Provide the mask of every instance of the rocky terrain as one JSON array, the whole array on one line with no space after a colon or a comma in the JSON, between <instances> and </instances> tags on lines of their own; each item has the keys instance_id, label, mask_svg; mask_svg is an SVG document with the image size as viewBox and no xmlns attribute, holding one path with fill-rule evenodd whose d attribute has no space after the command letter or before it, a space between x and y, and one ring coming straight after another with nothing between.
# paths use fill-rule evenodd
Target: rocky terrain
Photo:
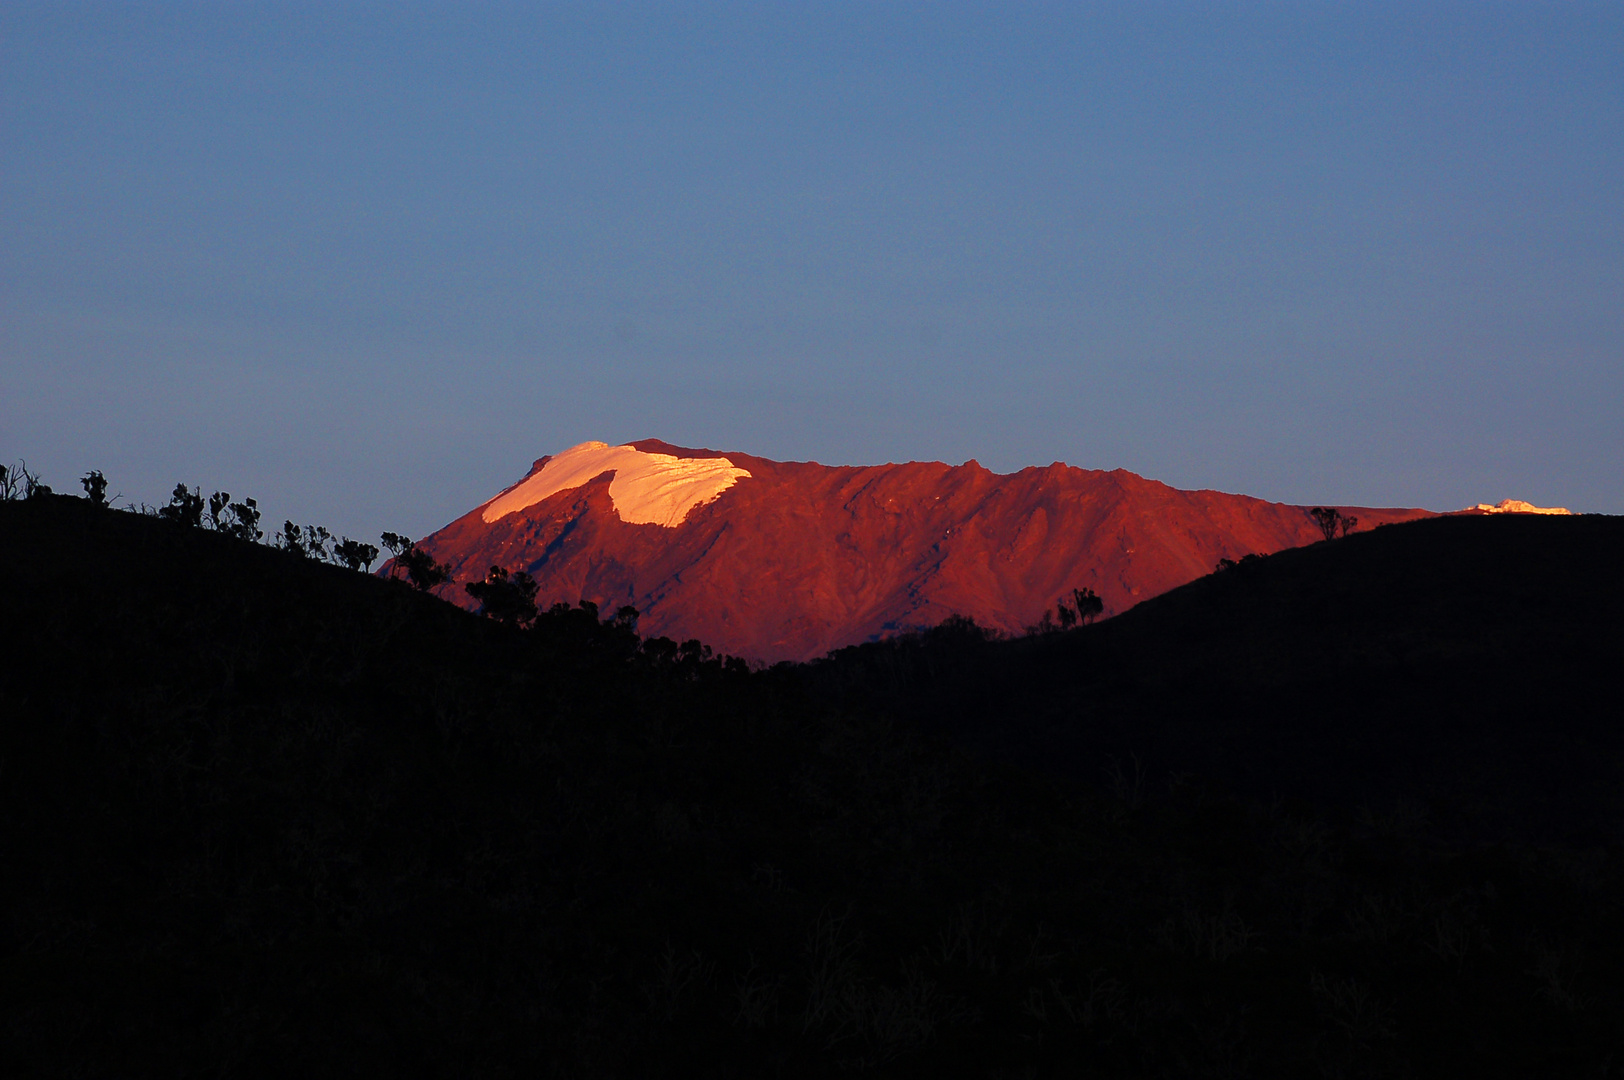
<instances>
[{"instance_id":1,"label":"rocky terrain","mask_svg":"<svg viewBox=\"0 0 1624 1080\"><path fill-rule=\"evenodd\" d=\"M535 576L542 604L588 599L609 610L628 604L640 609L644 633L704 641L723 652L766 661L799 660L961 614L998 631L1019 632L1079 586L1096 591L1108 616L1208 573L1222 560L1271 553L1322 538L1306 508L1214 491L1185 491L1123 471L1084 470L1058 463L1002 476L971 461L957 467L933 461L841 468L676 446L646 439L621 448L592 444L538 460L523 481L422 541L421 546L453 571L440 596L473 608L461 582L482 578L491 565ZM1337 507L1363 529L1432 515L1426 510ZM676 496L696 500L675 526L670 497L661 502L657 479L615 486L632 469L642 477L663 463ZM524 506L528 497L557 485L542 473L567 455L566 486ZM593 459L606 469L588 476ZM683 483L702 485L686 495Z\"/></svg>"}]
</instances>

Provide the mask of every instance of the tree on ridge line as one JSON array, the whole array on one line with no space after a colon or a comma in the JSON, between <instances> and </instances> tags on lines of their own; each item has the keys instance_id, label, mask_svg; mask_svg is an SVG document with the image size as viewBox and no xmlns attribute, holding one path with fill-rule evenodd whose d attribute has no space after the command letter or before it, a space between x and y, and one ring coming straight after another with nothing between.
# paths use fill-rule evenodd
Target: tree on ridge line
<instances>
[{"instance_id":1,"label":"tree on ridge line","mask_svg":"<svg viewBox=\"0 0 1624 1080\"><path fill-rule=\"evenodd\" d=\"M382 544L393 553L396 569L404 568L409 583L418 590L426 592L450 580L450 565L437 563L430 554L417 547L413 540L403 535L385 531L381 536Z\"/></svg>"},{"instance_id":2,"label":"tree on ridge line","mask_svg":"<svg viewBox=\"0 0 1624 1080\"><path fill-rule=\"evenodd\" d=\"M1358 523L1357 517L1344 515L1337 509L1328 507L1315 507L1308 510L1309 515L1322 532L1325 540L1331 540L1339 535L1344 537L1356 530Z\"/></svg>"}]
</instances>

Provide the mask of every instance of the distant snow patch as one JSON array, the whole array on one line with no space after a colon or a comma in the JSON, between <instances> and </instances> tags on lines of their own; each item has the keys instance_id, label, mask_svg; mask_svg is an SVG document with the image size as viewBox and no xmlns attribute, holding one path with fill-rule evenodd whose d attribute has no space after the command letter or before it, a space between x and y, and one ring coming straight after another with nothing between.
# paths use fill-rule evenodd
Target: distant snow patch
<instances>
[{"instance_id":1,"label":"distant snow patch","mask_svg":"<svg viewBox=\"0 0 1624 1080\"><path fill-rule=\"evenodd\" d=\"M1507 499L1495 505L1483 503L1477 504L1473 509L1487 513L1511 513L1553 515L1571 515L1571 511L1565 508L1549 508L1539 507L1524 501Z\"/></svg>"},{"instance_id":2,"label":"distant snow patch","mask_svg":"<svg viewBox=\"0 0 1624 1080\"><path fill-rule=\"evenodd\" d=\"M622 521L676 528L694 508L714 500L741 478L751 477L749 471L734 467L727 458L686 458L640 451L629 445L612 446L596 441L579 444L549 459L541 470L492 500L482 512L482 519L488 523L540 502L558 492L580 487L608 470L615 473L608 492Z\"/></svg>"}]
</instances>

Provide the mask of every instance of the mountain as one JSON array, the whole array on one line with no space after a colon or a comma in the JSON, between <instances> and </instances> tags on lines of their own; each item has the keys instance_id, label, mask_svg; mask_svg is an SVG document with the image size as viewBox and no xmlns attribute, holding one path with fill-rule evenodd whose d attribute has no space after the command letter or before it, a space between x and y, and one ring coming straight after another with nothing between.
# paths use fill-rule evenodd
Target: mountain
<instances>
[{"instance_id":1,"label":"mountain","mask_svg":"<svg viewBox=\"0 0 1624 1080\"><path fill-rule=\"evenodd\" d=\"M1096 591L1108 616L1211 572L1219 561L1300 546L1322 537L1305 508L1208 490L1185 491L1123 471L1084 470L1059 463L998 475L971 461L957 467L935 462L833 467L640 441L619 447L590 442L538 460L521 481L422 541L420 546L452 569L452 583L440 588L443 598L472 607L460 583L484 577L489 566L528 571L539 583L542 603L588 599L606 608L637 607L643 633L703 641L723 652L770 661L803 659L959 614L996 630L1019 632L1079 586ZM1430 516L1428 510L1337 507L1364 528Z\"/></svg>"}]
</instances>

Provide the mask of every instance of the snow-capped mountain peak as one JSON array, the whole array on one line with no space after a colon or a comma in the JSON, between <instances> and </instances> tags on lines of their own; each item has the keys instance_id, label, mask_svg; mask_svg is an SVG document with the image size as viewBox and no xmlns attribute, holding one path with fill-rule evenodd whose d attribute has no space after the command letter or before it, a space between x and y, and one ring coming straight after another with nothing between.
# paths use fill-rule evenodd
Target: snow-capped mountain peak
<instances>
[{"instance_id":1,"label":"snow-capped mountain peak","mask_svg":"<svg viewBox=\"0 0 1624 1080\"><path fill-rule=\"evenodd\" d=\"M546 460L542 467L518 484L491 500L481 514L487 524L536 504L561 491L581 487L606 471L615 473L608 492L620 519L631 524L655 524L670 528L678 527L694 508L713 501L736 482L751 475L747 470L737 468L725 457L688 458L642 451L630 445L613 446L592 440L575 446Z\"/></svg>"},{"instance_id":2,"label":"snow-capped mountain peak","mask_svg":"<svg viewBox=\"0 0 1624 1080\"><path fill-rule=\"evenodd\" d=\"M1497 504L1480 503L1470 509L1490 514L1507 513L1551 515L1570 515L1571 511L1565 508L1556 507L1552 508L1540 507L1521 500L1506 499Z\"/></svg>"}]
</instances>

